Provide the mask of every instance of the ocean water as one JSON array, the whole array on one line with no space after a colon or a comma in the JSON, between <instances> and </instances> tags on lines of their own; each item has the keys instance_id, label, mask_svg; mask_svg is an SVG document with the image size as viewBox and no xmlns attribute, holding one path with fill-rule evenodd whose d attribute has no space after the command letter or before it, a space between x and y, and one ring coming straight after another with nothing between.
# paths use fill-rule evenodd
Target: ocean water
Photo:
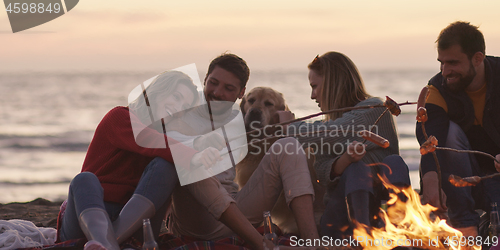
<instances>
[{"instance_id":1,"label":"ocean water","mask_svg":"<svg viewBox=\"0 0 500 250\"><path fill-rule=\"evenodd\" d=\"M95 128L104 115L115 106L126 105L129 92L136 86L160 72L113 72L109 73L0 73L0 188L2 192L0 203L17 201L22 202L41 197L54 201L66 199L69 183L74 176L80 172L87 148L92 138ZM247 90L257 86L269 86L283 93L289 107L298 118L320 111L315 102L310 99L310 90L307 77L307 71L252 71ZM415 101L421 89L436 71L414 70L405 71L369 71L361 72L370 95L382 97L389 96L398 102ZM418 189L418 167L419 159L418 144L415 138L415 105L402 107L402 114L396 118L399 133L401 154L409 166L411 171L412 185ZM200 74L202 80L204 75Z\"/></svg>"}]
</instances>

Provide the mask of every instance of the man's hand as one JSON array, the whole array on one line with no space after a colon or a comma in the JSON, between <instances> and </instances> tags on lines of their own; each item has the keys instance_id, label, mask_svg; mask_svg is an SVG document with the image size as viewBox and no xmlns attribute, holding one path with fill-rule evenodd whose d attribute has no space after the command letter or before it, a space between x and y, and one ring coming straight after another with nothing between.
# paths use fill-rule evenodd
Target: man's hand
<instances>
[{"instance_id":1,"label":"man's hand","mask_svg":"<svg viewBox=\"0 0 500 250\"><path fill-rule=\"evenodd\" d=\"M195 167L196 168L203 166L204 166L205 170L211 167L215 164L222 159L218 150L212 147L208 148L195 154L192 159L191 162L191 166Z\"/></svg>"},{"instance_id":2,"label":"man's hand","mask_svg":"<svg viewBox=\"0 0 500 250\"><path fill-rule=\"evenodd\" d=\"M446 196L442 188L440 191L442 195L443 204L440 204L439 200L438 185L438 177L436 171L430 171L425 174L422 178L423 188L423 196L422 203L425 204L427 203L433 206L438 208L438 214L446 212L447 209L446 204Z\"/></svg>"},{"instance_id":3,"label":"man's hand","mask_svg":"<svg viewBox=\"0 0 500 250\"><path fill-rule=\"evenodd\" d=\"M221 135L214 131L211 132L206 134L198 137L194 140L193 145L195 150L200 151L204 150L210 147L213 147L219 150L222 150L226 145L224 138Z\"/></svg>"},{"instance_id":4,"label":"man's hand","mask_svg":"<svg viewBox=\"0 0 500 250\"><path fill-rule=\"evenodd\" d=\"M498 173L499 171L500 173L500 163L495 162L495 167ZM500 154L496 155L497 162L498 161L500 161Z\"/></svg>"}]
</instances>

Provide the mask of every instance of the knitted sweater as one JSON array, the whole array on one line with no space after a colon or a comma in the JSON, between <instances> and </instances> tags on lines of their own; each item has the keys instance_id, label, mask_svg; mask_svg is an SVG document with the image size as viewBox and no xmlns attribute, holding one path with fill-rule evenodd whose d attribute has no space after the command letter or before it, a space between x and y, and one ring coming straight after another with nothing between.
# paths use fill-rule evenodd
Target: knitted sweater
<instances>
[{"instance_id":1,"label":"knitted sweater","mask_svg":"<svg viewBox=\"0 0 500 250\"><path fill-rule=\"evenodd\" d=\"M338 182L339 177L332 179L330 177L333 163L346 151L349 144L354 141L358 141L363 142L364 139L358 136L356 132L362 130L370 130L377 119L386 108L374 108L354 110L343 113L342 117L334 120L324 121L317 121L312 123L302 122L291 123L288 128L289 135L295 136L304 147L312 147L315 153L316 159L314 166L320 183L328 187L328 191L334 190ZM361 160L367 164L381 162L387 156L394 154L399 154L398 139L394 121L392 116L388 111L374 128L373 132L389 140L390 146L385 149L378 146L368 141L365 142L367 154ZM370 98L355 105L355 107L373 105L384 104L379 98ZM326 134L322 133L306 134L314 132L327 130Z\"/></svg>"},{"instance_id":2,"label":"knitted sweater","mask_svg":"<svg viewBox=\"0 0 500 250\"><path fill-rule=\"evenodd\" d=\"M171 152L168 146L164 148L146 148L137 145L132 128L132 124L141 122L136 116L130 116L128 107L116 107L107 113L98 126L88 149L82 168L82 172L92 172L97 176L104 190L104 201L125 204L131 197L139 181L146 166L156 157L160 157L170 162L173 162ZM167 137L153 129L145 128L140 134L141 139L149 141L154 145L166 144ZM192 158L197 151L191 148L187 147L182 158L182 162L175 162L179 165L184 166L189 166Z\"/></svg>"}]
</instances>

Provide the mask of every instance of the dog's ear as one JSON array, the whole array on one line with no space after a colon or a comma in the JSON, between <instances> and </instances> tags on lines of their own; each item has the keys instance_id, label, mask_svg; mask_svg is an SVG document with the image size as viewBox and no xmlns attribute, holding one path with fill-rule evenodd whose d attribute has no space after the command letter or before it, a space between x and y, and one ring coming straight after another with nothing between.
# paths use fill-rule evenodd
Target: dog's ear
<instances>
[{"instance_id":1,"label":"dog's ear","mask_svg":"<svg viewBox=\"0 0 500 250\"><path fill-rule=\"evenodd\" d=\"M246 102L246 95L242 97L240 104L240 109L242 113L242 114L244 118L246 114L244 106Z\"/></svg>"},{"instance_id":2,"label":"dog's ear","mask_svg":"<svg viewBox=\"0 0 500 250\"><path fill-rule=\"evenodd\" d=\"M285 104L285 106L284 110L287 111L291 111L288 106L288 105Z\"/></svg>"},{"instance_id":3,"label":"dog's ear","mask_svg":"<svg viewBox=\"0 0 500 250\"><path fill-rule=\"evenodd\" d=\"M282 93L279 93L280 96L283 101L282 105L281 105L277 107L279 109L277 110L286 111L290 111L290 110L288 106L285 102L285 101L284 97Z\"/></svg>"}]
</instances>

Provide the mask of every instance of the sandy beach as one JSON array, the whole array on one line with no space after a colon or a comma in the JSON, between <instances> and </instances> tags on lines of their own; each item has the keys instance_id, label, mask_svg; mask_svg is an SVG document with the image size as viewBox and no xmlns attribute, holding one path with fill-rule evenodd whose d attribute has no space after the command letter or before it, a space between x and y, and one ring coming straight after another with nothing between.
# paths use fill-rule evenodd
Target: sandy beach
<instances>
[{"instance_id":1,"label":"sandy beach","mask_svg":"<svg viewBox=\"0 0 500 250\"><path fill-rule=\"evenodd\" d=\"M59 208L63 201L52 202L48 200L42 198L38 198L32 201L23 203L16 202L5 204L0 204L0 219L3 220L20 219L29 221L33 222L36 226L41 227L51 227L56 228L57 223L57 219Z\"/></svg>"}]
</instances>

